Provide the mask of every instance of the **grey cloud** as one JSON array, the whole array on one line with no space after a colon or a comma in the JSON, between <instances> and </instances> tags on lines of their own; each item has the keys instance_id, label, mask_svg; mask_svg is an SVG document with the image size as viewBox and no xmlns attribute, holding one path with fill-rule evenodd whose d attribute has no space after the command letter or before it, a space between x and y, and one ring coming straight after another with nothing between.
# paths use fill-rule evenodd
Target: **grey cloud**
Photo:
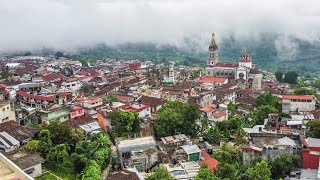
<instances>
[{"instance_id":1,"label":"grey cloud","mask_svg":"<svg viewBox=\"0 0 320 180\"><path fill-rule=\"evenodd\" d=\"M231 35L239 39L259 39L262 33L280 33L286 36L293 36L310 41L319 41L320 27L320 1L316 0L303 1L299 0L271 0L265 1L247 0L131 0L13 0L0 0L0 51L9 50L39 48L43 46L48 46L56 48L73 48L79 46L91 45L102 42L113 45L125 42L136 42L141 41L175 45L183 47L185 38L195 36L202 46L206 47L212 31L216 32L218 39ZM291 47L282 45L280 40L276 46L281 49Z\"/></svg>"}]
</instances>

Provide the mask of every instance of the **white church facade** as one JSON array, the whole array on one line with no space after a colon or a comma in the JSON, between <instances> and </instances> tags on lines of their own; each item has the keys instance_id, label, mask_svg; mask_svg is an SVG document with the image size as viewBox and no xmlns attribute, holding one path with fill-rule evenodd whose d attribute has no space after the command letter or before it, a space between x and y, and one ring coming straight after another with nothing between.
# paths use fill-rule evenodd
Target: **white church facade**
<instances>
[{"instance_id":1,"label":"white church facade","mask_svg":"<svg viewBox=\"0 0 320 180\"><path fill-rule=\"evenodd\" d=\"M229 82L236 82L243 85L244 87L253 89L251 91L260 91L261 89L262 74L258 69L253 66L252 62L252 58L245 50L239 58L239 62L236 64L227 63L223 63L219 62L218 57L218 46L215 39L215 35L213 32L212 36L211 41L209 48L208 56L207 67L202 71L201 76L222 77L229 79Z\"/></svg>"}]
</instances>

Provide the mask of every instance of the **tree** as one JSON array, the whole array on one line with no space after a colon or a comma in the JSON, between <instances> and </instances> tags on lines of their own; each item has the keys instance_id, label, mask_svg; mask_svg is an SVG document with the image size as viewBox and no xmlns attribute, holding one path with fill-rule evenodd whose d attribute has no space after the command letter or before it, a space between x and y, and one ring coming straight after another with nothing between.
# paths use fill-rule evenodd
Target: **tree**
<instances>
[{"instance_id":1,"label":"tree","mask_svg":"<svg viewBox=\"0 0 320 180\"><path fill-rule=\"evenodd\" d=\"M237 179L237 169L235 165L223 162L219 163L217 166L217 170L214 171L214 175L219 177L222 178L227 178L231 180Z\"/></svg>"},{"instance_id":2,"label":"tree","mask_svg":"<svg viewBox=\"0 0 320 180\"><path fill-rule=\"evenodd\" d=\"M277 109L279 109L279 103L280 99L278 97L274 96L270 93L264 93L260 95L256 100L256 107L259 107L265 105L269 105Z\"/></svg>"},{"instance_id":3,"label":"tree","mask_svg":"<svg viewBox=\"0 0 320 180\"><path fill-rule=\"evenodd\" d=\"M74 172L79 173L85 168L88 161L88 159L86 155L87 154L80 154L75 153L71 154L70 158L73 164Z\"/></svg>"},{"instance_id":4,"label":"tree","mask_svg":"<svg viewBox=\"0 0 320 180\"><path fill-rule=\"evenodd\" d=\"M209 169L207 164L203 164L198 172L197 177L196 175L195 180L218 180L219 178L215 176L211 170Z\"/></svg>"},{"instance_id":5,"label":"tree","mask_svg":"<svg viewBox=\"0 0 320 180\"><path fill-rule=\"evenodd\" d=\"M164 180L174 180L175 178L170 175L170 174L165 167L161 166L157 168L151 175L146 178L146 180L161 180L159 179Z\"/></svg>"},{"instance_id":6,"label":"tree","mask_svg":"<svg viewBox=\"0 0 320 180\"><path fill-rule=\"evenodd\" d=\"M282 71L279 70L275 72L275 74L277 81L282 82L283 82L283 77L284 75Z\"/></svg>"},{"instance_id":7,"label":"tree","mask_svg":"<svg viewBox=\"0 0 320 180\"><path fill-rule=\"evenodd\" d=\"M136 133L139 133L140 129L141 122L137 114L137 113L125 111L113 111L109 114L109 118L110 116L112 126L114 126L114 133L116 137L122 137L131 136Z\"/></svg>"},{"instance_id":8,"label":"tree","mask_svg":"<svg viewBox=\"0 0 320 180\"><path fill-rule=\"evenodd\" d=\"M169 102L168 102L164 105L158 110L158 117L157 122L155 126L155 130L157 137L161 137L171 135L182 133L185 133L186 135L190 135L193 137L197 136L199 131L198 130L200 129L196 123L197 119L198 121L200 117L200 115L196 107L190 105L182 102L176 101L171 101Z\"/></svg>"},{"instance_id":9,"label":"tree","mask_svg":"<svg viewBox=\"0 0 320 180\"><path fill-rule=\"evenodd\" d=\"M40 131L39 136L39 149L43 156L45 157L52 147L51 134L49 130L45 129L44 129Z\"/></svg>"},{"instance_id":10,"label":"tree","mask_svg":"<svg viewBox=\"0 0 320 180\"><path fill-rule=\"evenodd\" d=\"M241 145L246 142L246 138L245 140L246 135L245 131L241 128L242 129L238 129L234 135L234 140L236 144L237 145Z\"/></svg>"},{"instance_id":11,"label":"tree","mask_svg":"<svg viewBox=\"0 0 320 180\"><path fill-rule=\"evenodd\" d=\"M105 97L104 96L103 101L104 103L117 102L119 102L119 100L116 96L110 95Z\"/></svg>"},{"instance_id":12,"label":"tree","mask_svg":"<svg viewBox=\"0 0 320 180\"><path fill-rule=\"evenodd\" d=\"M25 52L24 55L25 56L31 56L32 55L31 52L27 51L29 52Z\"/></svg>"},{"instance_id":13,"label":"tree","mask_svg":"<svg viewBox=\"0 0 320 180\"><path fill-rule=\"evenodd\" d=\"M97 162L93 160L90 160L87 165L83 172L82 179L83 180L100 180L101 178L101 169Z\"/></svg>"},{"instance_id":14,"label":"tree","mask_svg":"<svg viewBox=\"0 0 320 180\"><path fill-rule=\"evenodd\" d=\"M28 152L36 152L40 150L39 144L39 140L33 140L29 141L26 145L25 148Z\"/></svg>"},{"instance_id":15,"label":"tree","mask_svg":"<svg viewBox=\"0 0 320 180\"><path fill-rule=\"evenodd\" d=\"M208 119L204 118L205 117L200 117L200 127L201 125L200 135L203 136L204 135L204 131L208 128L209 124L208 123Z\"/></svg>"},{"instance_id":16,"label":"tree","mask_svg":"<svg viewBox=\"0 0 320 180\"><path fill-rule=\"evenodd\" d=\"M297 84L298 73L295 71L289 71L285 73L284 82L286 83L293 84Z\"/></svg>"},{"instance_id":17,"label":"tree","mask_svg":"<svg viewBox=\"0 0 320 180\"><path fill-rule=\"evenodd\" d=\"M294 90L294 94L299 95L315 95L316 93L316 91L310 89L302 88L298 88Z\"/></svg>"},{"instance_id":18,"label":"tree","mask_svg":"<svg viewBox=\"0 0 320 180\"><path fill-rule=\"evenodd\" d=\"M70 139L70 128L69 128L61 123L59 120L53 120L55 121L51 121L49 125L42 127L45 129L49 130L50 132L50 137L53 144L55 145L68 142Z\"/></svg>"},{"instance_id":19,"label":"tree","mask_svg":"<svg viewBox=\"0 0 320 180\"><path fill-rule=\"evenodd\" d=\"M85 85L81 87L82 92L86 94L88 94L92 92L92 90L89 86Z\"/></svg>"},{"instance_id":20,"label":"tree","mask_svg":"<svg viewBox=\"0 0 320 180\"><path fill-rule=\"evenodd\" d=\"M59 58L64 56L63 52L59 51L57 51L57 53L56 51L54 55L56 59L60 59Z\"/></svg>"},{"instance_id":21,"label":"tree","mask_svg":"<svg viewBox=\"0 0 320 180\"><path fill-rule=\"evenodd\" d=\"M271 163L271 168L272 178L276 179L283 178L287 175L290 169L290 168L295 167L297 168L301 166L301 161L299 157L300 156L294 155L282 154L273 161Z\"/></svg>"},{"instance_id":22,"label":"tree","mask_svg":"<svg viewBox=\"0 0 320 180\"><path fill-rule=\"evenodd\" d=\"M229 102L227 106L228 107L228 111L232 113L236 110L236 105L231 102Z\"/></svg>"},{"instance_id":23,"label":"tree","mask_svg":"<svg viewBox=\"0 0 320 180\"><path fill-rule=\"evenodd\" d=\"M223 139L223 137L218 128L219 127L213 126L215 127L211 127L208 131L204 133L204 137L206 140L207 141L211 144L219 145L221 140Z\"/></svg>"},{"instance_id":24,"label":"tree","mask_svg":"<svg viewBox=\"0 0 320 180\"><path fill-rule=\"evenodd\" d=\"M273 106L267 105L263 105L259 107L251 112L251 113L246 117L251 118L251 122L249 122L251 126L262 124L264 123L264 119L266 119L267 118L269 114L273 113L277 113L279 112L278 109L274 108Z\"/></svg>"},{"instance_id":25,"label":"tree","mask_svg":"<svg viewBox=\"0 0 320 180\"><path fill-rule=\"evenodd\" d=\"M254 167L248 168L246 172L245 173L246 177L250 180L267 180L271 178L271 172L266 161L260 161L262 162L257 162Z\"/></svg>"},{"instance_id":26,"label":"tree","mask_svg":"<svg viewBox=\"0 0 320 180\"><path fill-rule=\"evenodd\" d=\"M320 120L309 120L306 125L306 126L308 129L307 136L309 137L316 138L320 138Z\"/></svg>"},{"instance_id":27,"label":"tree","mask_svg":"<svg viewBox=\"0 0 320 180\"><path fill-rule=\"evenodd\" d=\"M67 145L65 144L61 144L57 145L51 149L50 150L48 154L47 155L47 160L52 163L55 164L55 163L57 164L61 164L65 162L65 161L69 156L67 148Z\"/></svg>"}]
</instances>

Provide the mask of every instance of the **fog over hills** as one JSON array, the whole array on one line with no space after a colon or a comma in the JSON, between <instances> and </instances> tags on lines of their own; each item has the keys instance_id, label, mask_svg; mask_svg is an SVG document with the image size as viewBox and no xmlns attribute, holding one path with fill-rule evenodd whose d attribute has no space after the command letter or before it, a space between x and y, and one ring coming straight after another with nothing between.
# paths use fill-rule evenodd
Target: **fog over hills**
<instances>
[{"instance_id":1,"label":"fog over hills","mask_svg":"<svg viewBox=\"0 0 320 180\"><path fill-rule=\"evenodd\" d=\"M1 24L0 37L0 52L4 53L25 50L32 50L46 47L68 51L73 51L81 47L92 47L99 43L104 43L109 46L114 46L127 43L151 43L157 46L170 45L194 53L205 53L209 42L211 33L216 32L221 52L221 58L236 58L244 48L253 53L259 64L263 65L265 58L270 57L269 61L278 61L282 62L308 60L317 60L320 32L320 13L318 9L320 2L316 0L303 1L297 0L272 0L266 1L244 0L231 0L227 1L221 0L144 0L93 0L89 1L83 0L32 0L28 1L18 0L1 0L0 5L0 20Z\"/></svg>"}]
</instances>

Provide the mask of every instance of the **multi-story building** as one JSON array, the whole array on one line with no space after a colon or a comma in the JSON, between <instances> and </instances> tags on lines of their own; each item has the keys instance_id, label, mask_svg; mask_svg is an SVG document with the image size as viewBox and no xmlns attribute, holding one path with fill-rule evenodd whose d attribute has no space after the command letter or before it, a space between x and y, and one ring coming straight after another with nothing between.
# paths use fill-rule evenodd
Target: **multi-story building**
<instances>
[{"instance_id":1,"label":"multi-story building","mask_svg":"<svg viewBox=\"0 0 320 180\"><path fill-rule=\"evenodd\" d=\"M0 123L2 123L12 120L16 121L14 120L16 120L15 113L14 103L9 101L0 101Z\"/></svg>"},{"instance_id":2,"label":"multi-story building","mask_svg":"<svg viewBox=\"0 0 320 180\"><path fill-rule=\"evenodd\" d=\"M70 119L75 119L73 118L84 116L85 112L83 107L79 106L75 106L71 107L70 115Z\"/></svg>"},{"instance_id":3,"label":"multi-story building","mask_svg":"<svg viewBox=\"0 0 320 180\"><path fill-rule=\"evenodd\" d=\"M282 102L282 112L287 113L291 113L306 112L310 112L314 110L315 110L315 100L316 100L315 96L311 95L283 95L281 96Z\"/></svg>"},{"instance_id":4,"label":"multi-story building","mask_svg":"<svg viewBox=\"0 0 320 180\"><path fill-rule=\"evenodd\" d=\"M70 78L66 79L63 83L62 81L61 88L61 89L66 90L77 91L81 89L82 85L81 81L80 81L76 78Z\"/></svg>"},{"instance_id":5,"label":"multi-story building","mask_svg":"<svg viewBox=\"0 0 320 180\"><path fill-rule=\"evenodd\" d=\"M41 111L42 115L41 116L42 122L48 124L52 121L54 120L58 120L62 122L69 120L70 112L70 107L60 106L58 107L52 108L47 110L43 110Z\"/></svg>"},{"instance_id":6,"label":"multi-story building","mask_svg":"<svg viewBox=\"0 0 320 180\"><path fill-rule=\"evenodd\" d=\"M305 169L318 169L320 164L319 165L320 151L320 139L312 138L307 138L309 139L304 139L303 153L302 164L302 168Z\"/></svg>"},{"instance_id":7,"label":"multi-story building","mask_svg":"<svg viewBox=\"0 0 320 180\"><path fill-rule=\"evenodd\" d=\"M62 104L64 101L64 99L67 94L65 93L61 93L61 96L49 95L45 96L28 93L19 90L17 91L16 92L16 99L19 104L23 106L31 107L41 109L46 109L51 107L52 105L57 104Z\"/></svg>"},{"instance_id":8,"label":"multi-story building","mask_svg":"<svg viewBox=\"0 0 320 180\"><path fill-rule=\"evenodd\" d=\"M133 112L137 113L139 118L151 117L151 105L147 104L141 104L135 103L137 104L126 105L122 107L121 106L121 110Z\"/></svg>"}]
</instances>

